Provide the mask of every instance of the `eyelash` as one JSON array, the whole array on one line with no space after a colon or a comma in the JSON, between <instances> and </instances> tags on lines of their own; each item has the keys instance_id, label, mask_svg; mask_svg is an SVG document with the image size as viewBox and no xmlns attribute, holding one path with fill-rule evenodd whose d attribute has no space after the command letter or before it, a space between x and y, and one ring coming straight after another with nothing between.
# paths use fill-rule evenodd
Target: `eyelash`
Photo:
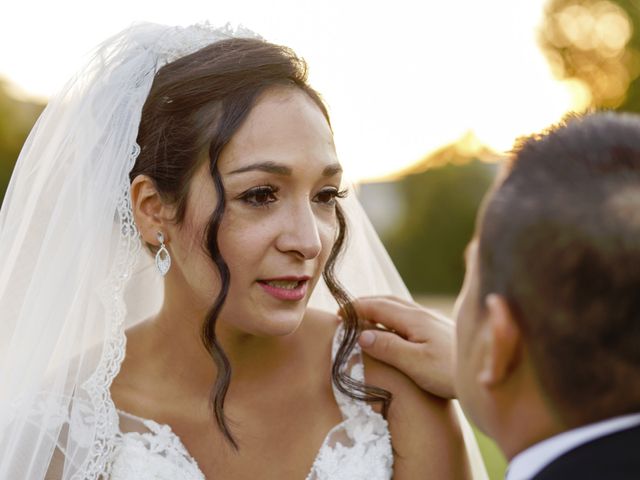
<instances>
[{"instance_id":1,"label":"eyelash","mask_svg":"<svg viewBox=\"0 0 640 480\"><path fill-rule=\"evenodd\" d=\"M325 205L333 207L336 203L336 199L341 198L339 199L345 198L348 194L348 189L338 190L337 188L329 187L321 190L316 196L317 197L322 194L328 194L332 197L326 202L319 202Z\"/></svg>"},{"instance_id":2,"label":"eyelash","mask_svg":"<svg viewBox=\"0 0 640 480\"><path fill-rule=\"evenodd\" d=\"M254 187L242 193L238 198L250 205L256 207L268 207L270 203L276 201L275 195L279 190L278 188L270 185L264 185L262 186ZM263 201L257 201L256 198L262 195L267 195L271 197L267 200Z\"/></svg>"},{"instance_id":3,"label":"eyelash","mask_svg":"<svg viewBox=\"0 0 640 480\"><path fill-rule=\"evenodd\" d=\"M269 185L255 187L250 189L241 194L238 198L251 206L268 208L271 204L277 200L276 195L279 191L279 188ZM345 198L348 193L347 189L340 190L330 187L321 190L314 198L316 198L322 194L328 194L332 197L327 201L318 203L323 205L333 207L335 204L336 198ZM256 200L260 196L268 196L268 199Z\"/></svg>"}]
</instances>

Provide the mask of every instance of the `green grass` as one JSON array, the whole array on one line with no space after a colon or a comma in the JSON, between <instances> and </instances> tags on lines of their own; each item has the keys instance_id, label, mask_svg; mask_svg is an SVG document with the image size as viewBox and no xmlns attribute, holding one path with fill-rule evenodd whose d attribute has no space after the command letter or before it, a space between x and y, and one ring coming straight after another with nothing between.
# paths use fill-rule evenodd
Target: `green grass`
<instances>
[{"instance_id":1,"label":"green grass","mask_svg":"<svg viewBox=\"0 0 640 480\"><path fill-rule=\"evenodd\" d=\"M495 443L488 437L474 427L474 431L490 480L500 480L504 479L505 472L507 464L505 459L501 452Z\"/></svg>"}]
</instances>

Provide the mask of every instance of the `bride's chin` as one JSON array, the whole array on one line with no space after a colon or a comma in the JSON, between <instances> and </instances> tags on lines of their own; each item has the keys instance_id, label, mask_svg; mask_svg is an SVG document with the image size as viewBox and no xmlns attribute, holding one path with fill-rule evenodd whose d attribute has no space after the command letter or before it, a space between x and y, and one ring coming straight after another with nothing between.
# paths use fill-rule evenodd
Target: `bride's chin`
<instances>
[{"instance_id":1,"label":"bride's chin","mask_svg":"<svg viewBox=\"0 0 640 480\"><path fill-rule=\"evenodd\" d=\"M265 310L258 308L249 309L245 313L237 312L221 316L219 320L219 324L225 324L224 328L231 332L235 330L237 334L243 334L258 337L282 337L295 333L302 324L306 309L302 308L293 310L284 311L280 310Z\"/></svg>"},{"instance_id":2,"label":"bride's chin","mask_svg":"<svg viewBox=\"0 0 640 480\"><path fill-rule=\"evenodd\" d=\"M299 313L297 312L276 313L269 315L265 315L259 327L259 329L264 336L272 336L276 337L285 336L295 333L302 323L304 311Z\"/></svg>"}]
</instances>

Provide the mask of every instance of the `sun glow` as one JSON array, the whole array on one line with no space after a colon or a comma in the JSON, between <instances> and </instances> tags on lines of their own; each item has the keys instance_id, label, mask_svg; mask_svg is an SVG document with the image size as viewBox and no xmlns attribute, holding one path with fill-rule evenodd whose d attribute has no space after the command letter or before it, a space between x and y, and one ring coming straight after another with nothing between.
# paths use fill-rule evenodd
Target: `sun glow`
<instances>
[{"instance_id":1,"label":"sun glow","mask_svg":"<svg viewBox=\"0 0 640 480\"><path fill-rule=\"evenodd\" d=\"M176 10L148 0L136 1L114 0L99 11L89 2L62 0L55 2L10 2L0 23L0 74L18 86L23 95L47 98L70 76L82 55L94 45L134 21L142 20L183 25L208 20L213 24L240 23L261 33L266 39L291 46L309 62L311 83L323 94L331 112L339 153L348 175L359 180L388 176L424 158L431 152L472 132L481 144L499 152L509 149L516 137L536 131L560 119L567 111L583 109L590 99L582 84L555 81L548 63L536 44L536 30L543 12L544 0L465 0L461 2L419 2L404 0L394 2L329 0L322 2L280 0L273 2L243 1L212 3L199 0L184 0Z\"/></svg>"}]
</instances>

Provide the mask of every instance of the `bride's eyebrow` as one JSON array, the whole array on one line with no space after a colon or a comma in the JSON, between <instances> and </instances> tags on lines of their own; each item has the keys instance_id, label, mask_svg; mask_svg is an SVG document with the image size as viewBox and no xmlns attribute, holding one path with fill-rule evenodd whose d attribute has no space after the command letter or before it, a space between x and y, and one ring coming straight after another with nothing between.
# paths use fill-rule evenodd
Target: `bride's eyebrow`
<instances>
[{"instance_id":1,"label":"bride's eyebrow","mask_svg":"<svg viewBox=\"0 0 640 480\"><path fill-rule=\"evenodd\" d=\"M228 174L235 174L247 172L252 171L260 171L273 174L280 175L289 176L292 174L292 170L289 166L282 165L272 161L265 161L248 165L232 171Z\"/></svg>"},{"instance_id":2,"label":"bride's eyebrow","mask_svg":"<svg viewBox=\"0 0 640 480\"><path fill-rule=\"evenodd\" d=\"M342 173L344 171L339 163L329 165L323 170L322 175L324 177L331 177Z\"/></svg>"},{"instance_id":3,"label":"bride's eyebrow","mask_svg":"<svg viewBox=\"0 0 640 480\"><path fill-rule=\"evenodd\" d=\"M248 172L251 171L260 171L277 175L290 176L292 175L292 170L290 167L271 161L265 161L248 165L229 172L229 175ZM336 175L342 173L342 166L338 163L337 163L326 166L322 173L322 177L331 177Z\"/></svg>"}]
</instances>

